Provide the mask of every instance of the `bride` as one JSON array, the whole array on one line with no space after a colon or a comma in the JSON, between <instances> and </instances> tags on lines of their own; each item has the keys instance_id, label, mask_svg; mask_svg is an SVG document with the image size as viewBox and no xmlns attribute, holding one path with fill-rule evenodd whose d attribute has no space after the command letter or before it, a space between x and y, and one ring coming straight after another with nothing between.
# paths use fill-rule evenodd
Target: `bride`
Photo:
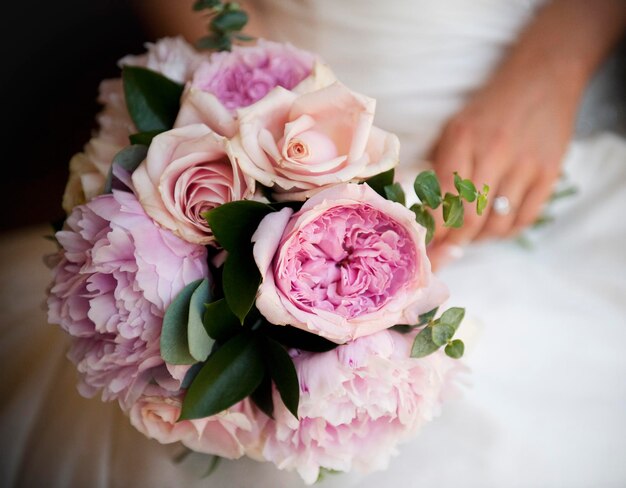
<instances>
[{"instance_id":1,"label":"bride","mask_svg":"<svg viewBox=\"0 0 626 488\"><path fill-rule=\"evenodd\" d=\"M491 186L492 208L480 219L468 212L465 228L448 232L440 224L432 255L442 263L466 254L441 270L455 299L483 323L481 335L468 356L472 386L448 404L441 419L426 427L419 438L404 446L388 471L369 476L341 475L324 480L322 486L457 486L548 486L616 486L626 482L626 465L621 461L626 448L626 389L621 375L626 367L621 345L626 342L626 222L620 214L626 206L626 144L619 136L604 134L585 141L570 141L578 106L589 79L621 35L626 24L626 9L620 0L556 0L552 2L484 0L351 0L258 0L245 7L252 12L254 30L276 41L287 41L319 54L346 84L378 100L376 124L399 135L402 143L400 178L413 174L428 159L449 189L453 172ZM12 384L2 385L2 423L3 467L9 485L30 486L45 479L47 486L300 486L296 477L250 461L224 462L208 481L199 479L205 459L191 454L181 466L172 463L173 449L142 438L114 406L85 400L75 395L72 366L64 360L60 334L40 333L43 317L31 312L15 332L2 345L2 370ZM189 15L188 2L137 2L160 35L183 32L192 39L203 34L203 25ZM19 338L31 337L29 355L40 354L33 364L8 360ZM576 197L548 204L562 174L579 189ZM557 217L553 224L529 233L525 229L547 211ZM530 250L510 241L482 240L518 236L522 231L533 244Z\"/></svg>"}]
</instances>

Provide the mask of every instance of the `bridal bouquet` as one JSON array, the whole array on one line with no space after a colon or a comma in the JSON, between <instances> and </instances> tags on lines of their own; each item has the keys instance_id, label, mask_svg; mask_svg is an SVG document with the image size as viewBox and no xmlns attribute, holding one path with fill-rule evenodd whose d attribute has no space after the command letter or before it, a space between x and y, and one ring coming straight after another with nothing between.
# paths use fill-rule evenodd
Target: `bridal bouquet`
<instances>
[{"instance_id":1,"label":"bridal bouquet","mask_svg":"<svg viewBox=\"0 0 626 488\"><path fill-rule=\"evenodd\" d=\"M422 424L436 416L464 345L453 337L465 313L460 307L436 312L449 296L446 288L432 273L426 249L434 228L433 210L441 207L446 225L457 226L463 221L463 200L476 201L479 212L485 205L486 189L478 192L472 182L456 176L457 194L442 195L434 172L421 172L413 184L420 202L407 209L402 185L393 182L393 169L399 162L398 137L373 126L375 101L345 87L315 55L287 45L260 40L253 46L235 46L229 51L202 54L180 39L164 39L148 46L147 54L121 59L122 78L101 83L99 131L73 160L64 202L69 217L56 236L59 246L49 293L49 320L73 337L69 357L80 371L80 393L117 401L137 430L163 443L180 442L192 450L232 459L244 456L275 463L279 469L296 470L308 484L316 481L322 469L338 471L383 469L399 442L410 438Z\"/></svg>"}]
</instances>

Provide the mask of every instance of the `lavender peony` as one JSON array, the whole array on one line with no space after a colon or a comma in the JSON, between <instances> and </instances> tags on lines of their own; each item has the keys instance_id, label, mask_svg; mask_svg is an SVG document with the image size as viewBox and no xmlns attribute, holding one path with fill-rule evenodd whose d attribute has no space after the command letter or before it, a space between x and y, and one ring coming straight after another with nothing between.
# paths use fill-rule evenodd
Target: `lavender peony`
<instances>
[{"instance_id":1,"label":"lavender peony","mask_svg":"<svg viewBox=\"0 0 626 488\"><path fill-rule=\"evenodd\" d=\"M208 275L206 249L202 246L187 243L165 230L158 228L146 214L133 194L116 192L95 198L87 204L76 207L66 221L65 229L55 234L61 246L60 261L56 266L48 300L48 322L58 324L74 338L69 354L81 375L79 390L86 396L93 396L100 389L104 400L118 399L126 409L142 392L151 379L167 388L177 390L180 383L169 374L160 355L160 334L164 312L173 299L184 286Z\"/></svg>"},{"instance_id":2,"label":"lavender peony","mask_svg":"<svg viewBox=\"0 0 626 488\"><path fill-rule=\"evenodd\" d=\"M385 469L399 442L407 440L424 424L439 413L443 393L449 388L453 374L460 366L440 351L420 360L409 358L410 347L414 334L405 335L391 331L383 331L346 344L326 353L302 353L293 357L300 383L299 420L292 416L280 401L275 391L275 420L267 424L263 456L281 469L297 471L307 484L315 483L321 467L339 471L355 470L362 473Z\"/></svg>"}]
</instances>

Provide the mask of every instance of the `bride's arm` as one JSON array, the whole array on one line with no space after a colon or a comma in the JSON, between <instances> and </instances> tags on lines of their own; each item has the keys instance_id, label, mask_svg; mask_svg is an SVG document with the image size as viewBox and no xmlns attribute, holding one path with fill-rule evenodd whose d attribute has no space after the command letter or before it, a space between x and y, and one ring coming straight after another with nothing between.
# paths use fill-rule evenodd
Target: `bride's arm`
<instances>
[{"instance_id":1,"label":"bride's arm","mask_svg":"<svg viewBox=\"0 0 626 488\"><path fill-rule=\"evenodd\" d=\"M435 243L442 244L464 243L474 239L488 237L503 237L515 234L535 221L552 192L561 171L561 161L572 133L577 108L586 84L596 68L620 37L626 24L626 2L622 0L555 0L544 7L527 27L507 57L488 82L446 126L433 152L435 169L444 183L444 189L450 190L452 186L452 172L457 171L464 177L471 177L477 184L488 183L491 187L491 203L497 195L508 198L511 210L507 216L490 210L481 219L472 211L466 210L466 224L462 229L450 231L439 224Z\"/></svg>"}]
</instances>

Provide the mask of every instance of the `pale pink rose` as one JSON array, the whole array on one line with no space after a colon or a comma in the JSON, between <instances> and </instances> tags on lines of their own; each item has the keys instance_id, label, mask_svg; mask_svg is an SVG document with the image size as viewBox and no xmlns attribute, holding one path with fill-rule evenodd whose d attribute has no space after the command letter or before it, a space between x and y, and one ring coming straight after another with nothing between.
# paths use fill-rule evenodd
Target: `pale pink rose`
<instances>
[{"instance_id":1,"label":"pale pink rose","mask_svg":"<svg viewBox=\"0 0 626 488\"><path fill-rule=\"evenodd\" d=\"M399 142L397 136L372 126L375 106L375 100L351 91L338 81L329 86L302 95L277 87L260 101L239 111L239 133L233 140L234 153L243 172L279 193L287 193L289 198L304 200L314 189L333 184L364 179L392 168L399 163Z\"/></svg>"},{"instance_id":2,"label":"pale pink rose","mask_svg":"<svg viewBox=\"0 0 626 488\"><path fill-rule=\"evenodd\" d=\"M232 52L218 52L211 55L210 59L202 63L195 72L192 81L187 85L182 98L181 107L175 126L177 127L195 123L204 123L218 133L227 137L233 137L238 130L236 110L248 106L264 97L276 86L297 92L310 91L326 86L336 79L328 67L315 58L313 54L296 48L289 44L277 43L260 39L255 46L234 46Z\"/></svg>"},{"instance_id":3,"label":"pale pink rose","mask_svg":"<svg viewBox=\"0 0 626 488\"><path fill-rule=\"evenodd\" d=\"M171 130L160 134L154 138L150 146L146 159L134 172L132 178L135 190L144 209L155 221L187 241L202 244L209 244L214 241L214 237L202 213L222 204L251 197L254 193L254 181L244 176L236 165L229 141L202 124L196 124Z\"/></svg>"},{"instance_id":4,"label":"pale pink rose","mask_svg":"<svg viewBox=\"0 0 626 488\"><path fill-rule=\"evenodd\" d=\"M74 206L82 204L102 193L113 157L122 149L130 144L129 135L138 132L131 119L125 102L122 79L103 80L100 86L98 100L103 107L97 118L99 129L87 144L82 152L75 155L70 162L70 175L63 198L63 208L69 214ZM120 66L128 65L146 67L180 83L188 82L197 66L207 57L201 54L180 38L165 38L153 43L146 43L147 53L136 56L126 56L118 62Z\"/></svg>"},{"instance_id":5,"label":"pale pink rose","mask_svg":"<svg viewBox=\"0 0 626 488\"><path fill-rule=\"evenodd\" d=\"M392 331L384 331L356 340L325 353L292 353L300 384L299 420L289 413L274 391L275 405L274 420L266 425L266 438L263 456L281 469L297 471L307 484L315 483L321 467L346 472L353 470L363 473L385 469L391 456L397 454L397 443L411 439L423 424L439 414L443 394L452 386L455 374L460 368L457 363L440 351L421 359L410 359L409 352L415 333L405 335Z\"/></svg>"},{"instance_id":6,"label":"pale pink rose","mask_svg":"<svg viewBox=\"0 0 626 488\"><path fill-rule=\"evenodd\" d=\"M254 256L263 280L257 296L256 307L272 324L291 325L341 343L385 329L397 324L416 324L419 315L441 305L448 296L447 288L433 275L425 249L425 229L416 223L414 214L404 206L384 199L366 185L341 184L319 192L305 203L294 216L289 208L269 214L263 219L254 235Z\"/></svg>"},{"instance_id":7,"label":"pale pink rose","mask_svg":"<svg viewBox=\"0 0 626 488\"><path fill-rule=\"evenodd\" d=\"M61 245L60 258L55 267L48 300L48 318L50 323L58 324L73 337L69 357L76 365L81 376L80 391L84 396L94 396L100 389L104 400L118 399L123 407L131 404L152 380L165 387L177 390L181 384L168 372L160 354L160 336L164 312L177 294L189 283L208 276L206 247L185 242L166 230L158 228L146 214L132 193L115 192L94 198L87 204L75 207L62 230L55 235Z\"/></svg>"},{"instance_id":8,"label":"pale pink rose","mask_svg":"<svg viewBox=\"0 0 626 488\"><path fill-rule=\"evenodd\" d=\"M180 415L182 403L181 397L154 386L149 386L145 394L134 403L129 412L131 424L146 436L155 439L163 444L178 442L195 451L219 456L234 460L248 453L259 453L262 449L261 431L268 419L253 406L247 399L234 405L225 411L210 417L177 422Z\"/></svg>"}]
</instances>

